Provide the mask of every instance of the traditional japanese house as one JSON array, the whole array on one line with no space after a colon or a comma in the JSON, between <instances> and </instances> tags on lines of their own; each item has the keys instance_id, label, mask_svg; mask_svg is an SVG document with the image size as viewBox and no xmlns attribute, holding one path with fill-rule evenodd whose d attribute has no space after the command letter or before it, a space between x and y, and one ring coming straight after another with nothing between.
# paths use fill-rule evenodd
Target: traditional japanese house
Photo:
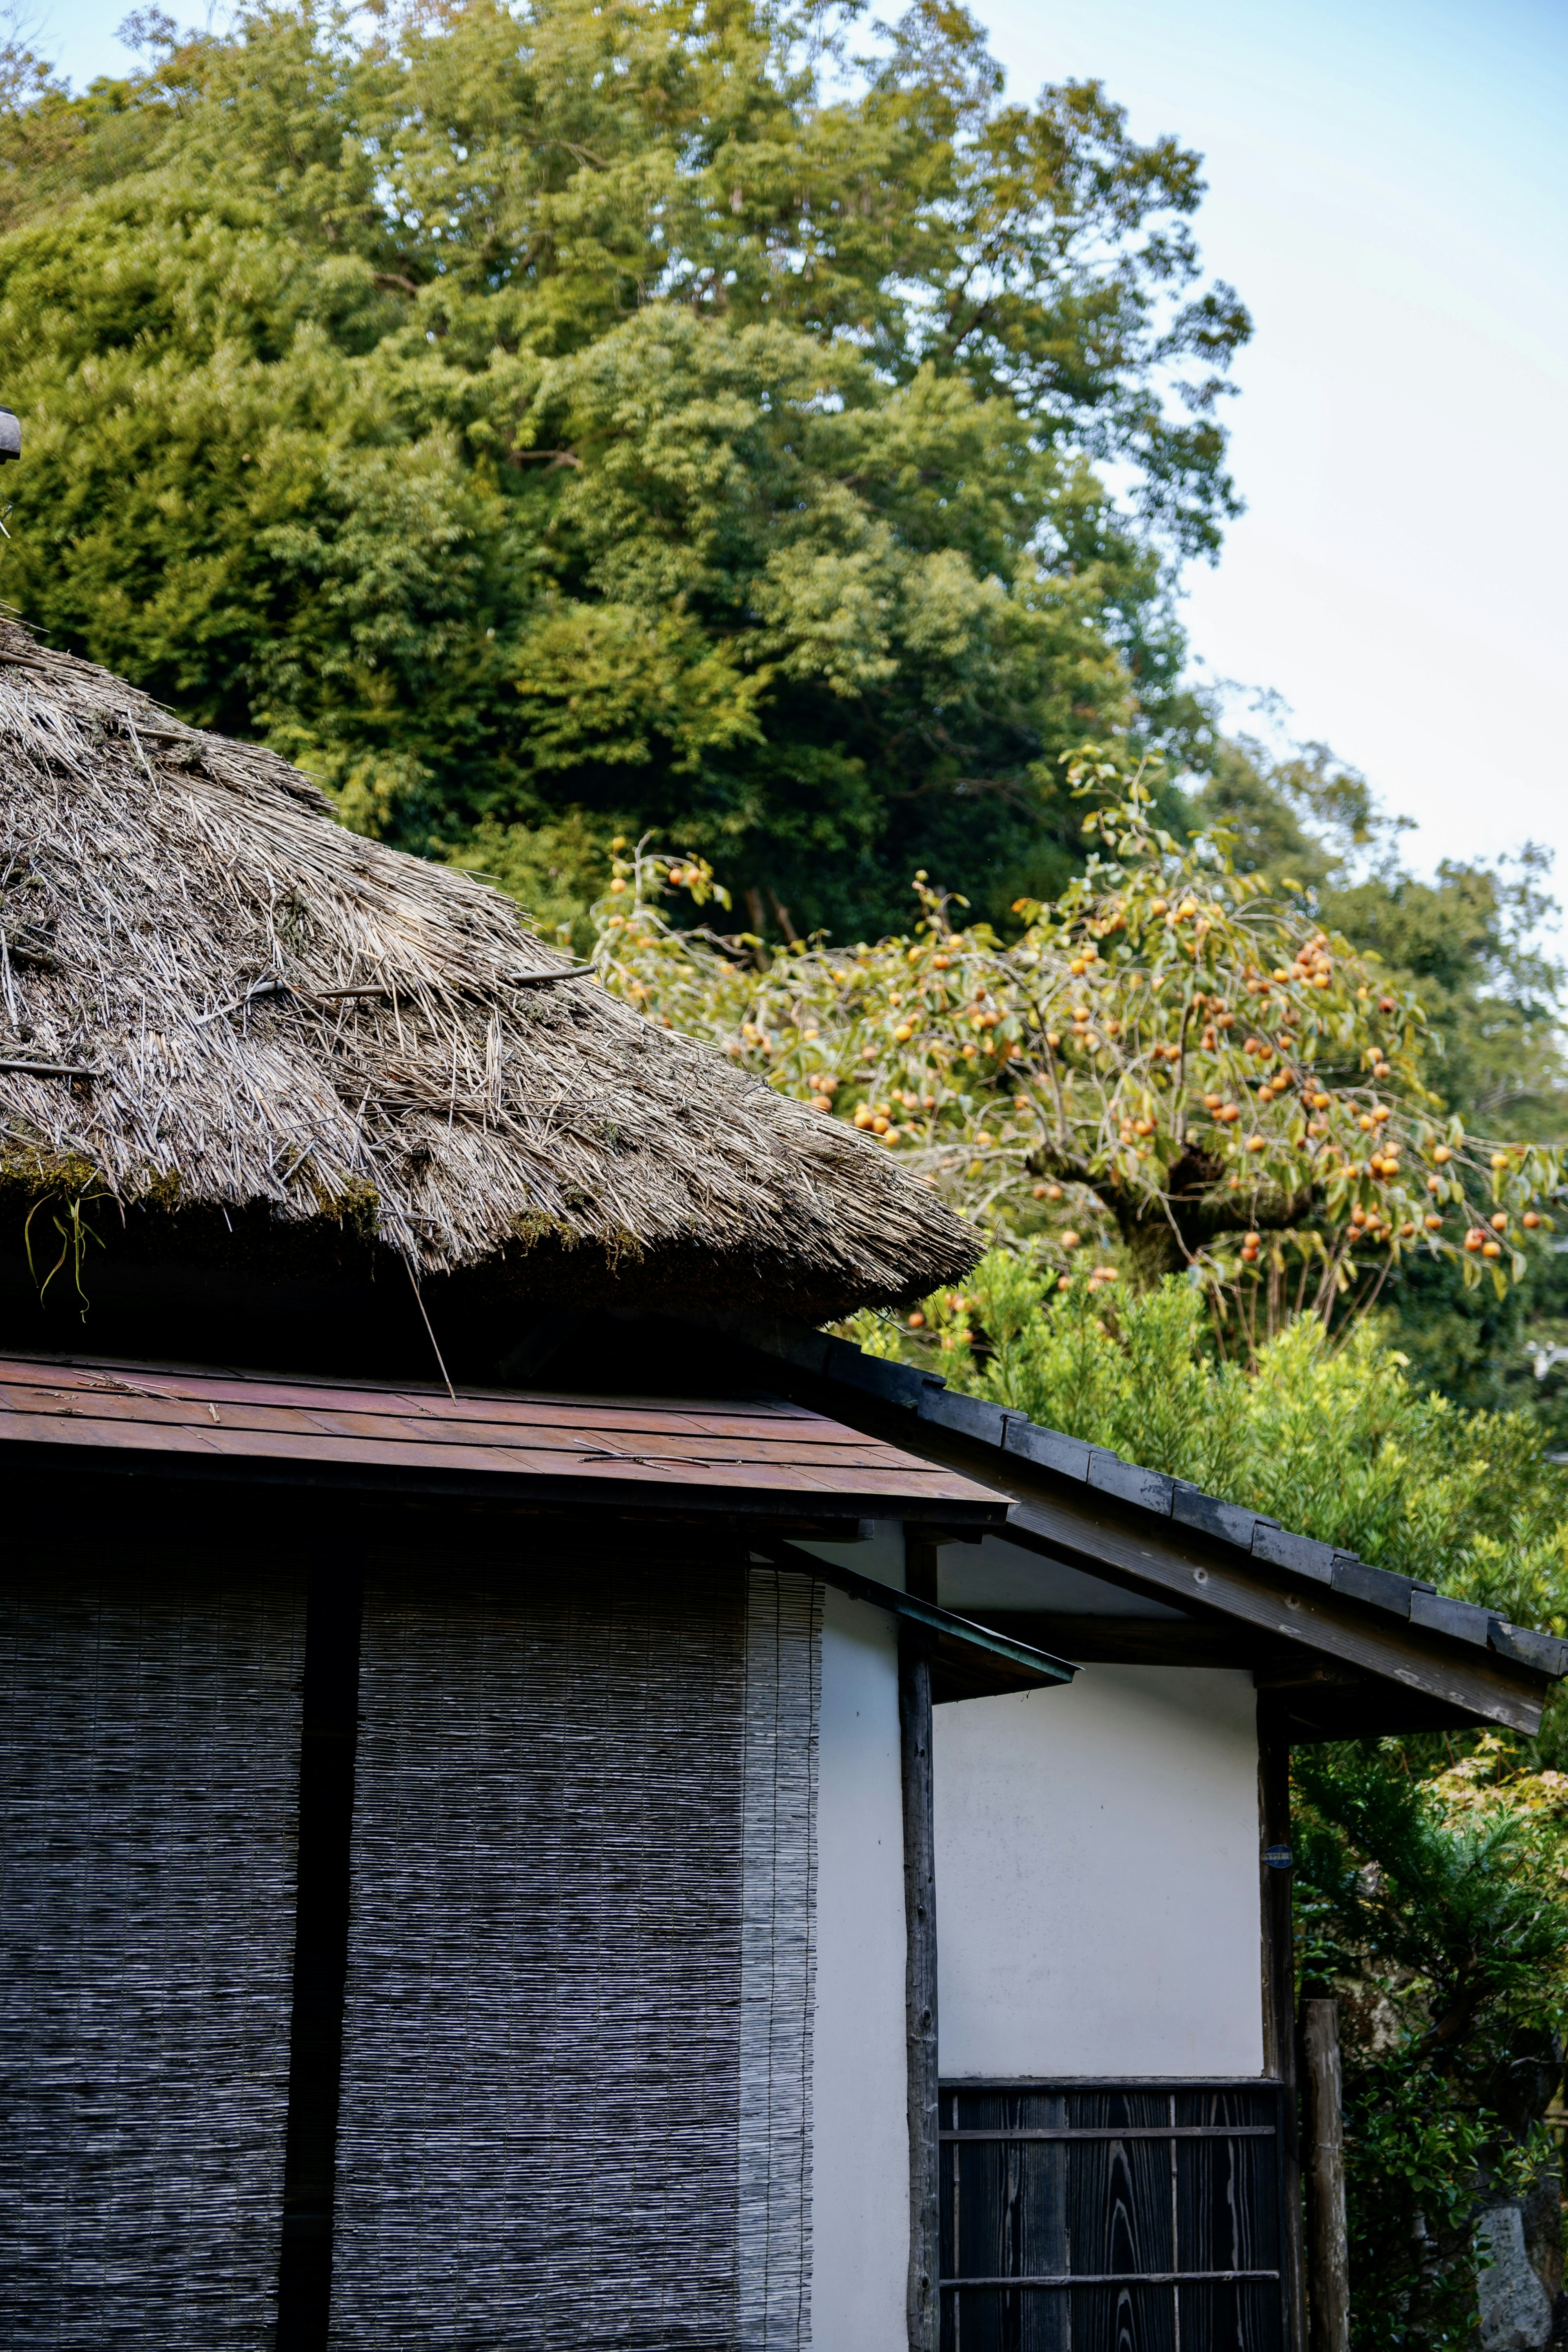
<instances>
[{"instance_id":1,"label":"traditional japanese house","mask_svg":"<svg viewBox=\"0 0 1568 2352\"><path fill-rule=\"evenodd\" d=\"M273 757L184 729L120 682L0 626L0 1449L8 1498L4 1695L4 2341L202 2352L890 2352L901 2346L1284 2347L1299 2331L1284 1767L1290 1742L1415 1724L1532 1726L1563 1649L822 1336L819 1325L963 1276L973 1241L880 1150L605 998L479 882L343 833L312 784Z\"/></svg>"}]
</instances>

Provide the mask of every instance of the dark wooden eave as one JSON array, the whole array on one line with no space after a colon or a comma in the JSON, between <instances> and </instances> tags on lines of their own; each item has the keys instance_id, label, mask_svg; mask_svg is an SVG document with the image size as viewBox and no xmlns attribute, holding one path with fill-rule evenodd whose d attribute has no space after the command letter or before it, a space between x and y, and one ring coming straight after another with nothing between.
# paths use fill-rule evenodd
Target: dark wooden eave
<instances>
[{"instance_id":1,"label":"dark wooden eave","mask_svg":"<svg viewBox=\"0 0 1568 2352\"><path fill-rule=\"evenodd\" d=\"M533 1510L569 1508L667 1517L734 1517L776 1525L832 1525L843 1534L866 1517L939 1518L974 1528L1005 1523L1005 1499L963 1474L776 1395L708 1400L471 1391L456 1397L416 1385L303 1379L79 1359L0 1358L0 1457L14 1478L29 1471L54 1484L72 1459L98 1473L456 1496Z\"/></svg>"},{"instance_id":2,"label":"dark wooden eave","mask_svg":"<svg viewBox=\"0 0 1568 2352\"><path fill-rule=\"evenodd\" d=\"M942 1382L819 1335L735 1331L750 1377L995 1489L1007 1499L1006 1541L1183 1613L1184 1623L987 1611L996 1628L1086 1664L1114 1656L1133 1662L1249 1666L1280 1736L1300 1741L1408 1730L1495 1726L1532 1736L1552 1685L1568 1666L1568 1645L1279 1528L1275 1522L1029 1423L1026 1416L947 1391Z\"/></svg>"},{"instance_id":3,"label":"dark wooden eave","mask_svg":"<svg viewBox=\"0 0 1568 2352\"><path fill-rule=\"evenodd\" d=\"M1331 1590L1284 1590L1277 1572L1194 1531L1173 1527L1156 1533L1137 1523L1130 1507L1089 1493L1042 1493L1037 1480L1012 1480L1007 1539L1119 1586L1179 1607L1211 1637L1221 1633L1237 1645L1263 1689L1273 1691L1294 1738L1320 1738L1489 1723L1531 1735L1539 1726L1545 1687L1480 1650L1461 1648Z\"/></svg>"},{"instance_id":4,"label":"dark wooden eave","mask_svg":"<svg viewBox=\"0 0 1568 2352\"><path fill-rule=\"evenodd\" d=\"M910 1623L927 1644L936 1696L956 1699L1068 1683L1074 1667L1026 1643L797 1549L786 1538L796 1522L819 1520L841 1539L871 1514L924 1521L938 1514L973 1529L1005 1525L1005 1502L966 1478L806 1408L773 1398L713 1400L445 1392L397 1383L357 1385L183 1368L0 1358L0 1459L14 1475L37 1468L41 1490L54 1492L66 1448L75 1486L127 1470L164 1486L219 1476L249 1487L338 1482L393 1498L460 1496L478 1506L497 1500L531 1511L613 1518L639 1505L660 1519L704 1509L721 1524L740 1515L755 1558L831 1584Z\"/></svg>"}]
</instances>

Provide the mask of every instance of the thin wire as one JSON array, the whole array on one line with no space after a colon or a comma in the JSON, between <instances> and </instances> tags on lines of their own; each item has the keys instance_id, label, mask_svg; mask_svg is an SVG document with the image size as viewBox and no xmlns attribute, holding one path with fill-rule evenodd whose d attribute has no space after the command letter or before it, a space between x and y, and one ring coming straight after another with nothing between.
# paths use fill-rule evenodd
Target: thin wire
<instances>
[{"instance_id":1,"label":"thin wire","mask_svg":"<svg viewBox=\"0 0 1568 2352\"><path fill-rule=\"evenodd\" d=\"M457 1402L457 1396L424 1304L420 1285L411 1264L405 1258L405 1267L444 1383L452 1401Z\"/></svg>"}]
</instances>

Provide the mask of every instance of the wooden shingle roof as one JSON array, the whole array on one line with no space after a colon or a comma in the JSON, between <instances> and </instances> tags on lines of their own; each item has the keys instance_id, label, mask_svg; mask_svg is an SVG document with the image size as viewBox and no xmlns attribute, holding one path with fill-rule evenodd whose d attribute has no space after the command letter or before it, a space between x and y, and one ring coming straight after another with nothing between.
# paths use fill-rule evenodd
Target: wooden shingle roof
<instances>
[{"instance_id":1,"label":"wooden shingle roof","mask_svg":"<svg viewBox=\"0 0 1568 2352\"><path fill-rule=\"evenodd\" d=\"M58 1358L0 1357L0 1460L20 1449L88 1448L121 1469L177 1475L195 1473L380 1486L531 1502L617 1498L631 1507L777 1511L785 1505L814 1519L890 1516L1001 1525L1005 1509L985 1486L808 1408L773 1397L717 1401L484 1391L457 1395L412 1384L366 1383Z\"/></svg>"}]
</instances>

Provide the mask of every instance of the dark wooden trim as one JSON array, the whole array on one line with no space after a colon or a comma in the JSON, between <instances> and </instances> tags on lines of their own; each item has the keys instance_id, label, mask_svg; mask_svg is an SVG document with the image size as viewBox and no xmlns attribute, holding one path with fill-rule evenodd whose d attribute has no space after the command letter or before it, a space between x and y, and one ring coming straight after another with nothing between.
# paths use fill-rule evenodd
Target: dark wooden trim
<instances>
[{"instance_id":1,"label":"dark wooden trim","mask_svg":"<svg viewBox=\"0 0 1568 2352\"><path fill-rule=\"evenodd\" d=\"M342 1529L343 1541L321 1547L312 1562L308 1591L302 1710L294 1983L275 2352L326 2352L329 2333L337 2130L349 1937L351 1850L356 1747L363 1575L354 1544Z\"/></svg>"},{"instance_id":2,"label":"dark wooden trim","mask_svg":"<svg viewBox=\"0 0 1568 2352\"><path fill-rule=\"evenodd\" d=\"M1219 2125L1206 2126L1126 2126L975 2129L942 2129L939 2136L942 2144L981 2144L1049 2143L1093 2141L1109 2142L1233 2139L1250 2137L1277 2138L1276 2126Z\"/></svg>"},{"instance_id":3,"label":"dark wooden trim","mask_svg":"<svg viewBox=\"0 0 1568 2352\"><path fill-rule=\"evenodd\" d=\"M1288 1590L1243 1555L1189 1538L1185 1529L1134 1530L1092 1503L1087 1493L1016 1501L1008 1516L1007 1538L1127 1587L1157 1593L1196 1613L1242 1623L1257 1634L1292 1643L1465 1712L1532 1735L1539 1727L1542 1700L1478 1652L1472 1658L1436 1654L1430 1639L1373 1609L1314 1586Z\"/></svg>"},{"instance_id":4,"label":"dark wooden trim","mask_svg":"<svg viewBox=\"0 0 1568 2352\"><path fill-rule=\"evenodd\" d=\"M1260 1706L1258 1726L1259 1863L1263 2034L1265 2074L1285 2083L1294 2083L1293 1989L1293 1947L1291 1910L1291 1871L1270 1865L1261 1858L1268 1849L1290 1846L1289 1750L1265 1706Z\"/></svg>"},{"instance_id":5,"label":"dark wooden trim","mask_svg":"<svg viewBox=\"0 0 1568 2352\"><path fill-rule=\"evenodd\" d=\"M1455 1722L1452 1711L1419 1692L1394 1687L1385 1679L1327 1662L1305 1645L1270 1640L1224 1620L987 1610L985 1621L999 1632L1072 1659L1080 1665L1114 1664L1250 1670L1261 1697L1278 1707L1284 1735L1299 1742L1342 1738L1401 1730L1440 1729Z\"/></svg>"},{"instance_id":6,"label":"dark wooden trim","mask_svg":"<svg viewBox=\"0 0 1568 2352\"><path fill-rule=\"evenodd\" d=\"M1031 2275L966 2276L941 2282L944 2290L995 2289L1079 2290L1097 2286L1144 2286L1271 2282L1280 2274L1273 2270L1247 2271L1113 2273L1100 2273L1066 2272L1051 2274Z\"/></svg>"},{"instance_id":7,"label":"dark wooden trim","mask_svg":"<svg viewBox=\"0 0 1568 2352\"><path fill-rule=\"evenodd\" d=\"M999 2077L990 2074L975 2076L944 2076L941 2088L944 2096L978 2092L1011 2096L1042 2093L1074 2093L1100 2090L1173 2093L1268 2091L1279 2087L1277 2079L1265 2074L1216 2077L1184 2075L1052 2075L1042 2077ZM1226 2126L1214 2127L1226 2137Z\"/></svg>"},{"instance_id":8,"label":"dark wooden trim","mask_svg":"<svg viewBox=\"0 0 1568 2352\"><path fill-rule=\"evenodd\" d=\"M904 1591L909 1598L931 1607L939 1607L940 1557L937 1538L923 1527L911 1533L906 1530Z\"/></svg>"},{"instance_id":9,"label":"dark wooden trim","mask_svg":"<svg viewBox=\"0 0 1568 2352\"><path fill-rule=\"evenodd\" d=\"M1350 2352L1350 2307L1341 2066L1337 2000L1313 1998L1302 2005L1309 2231L1310 2352Z\"/></svg>"},{"instance_id":10,"label":"dark wooden trim","mask_svg":"<svg viewBox=\"0 0 1568 2352\"><path fill-rule=\"evenodd\" d=\"M1129 1616L986 1610L986 1622L1000 1633L1083 1664L1143 1664L1247 1669L1257 1664L1259 1644L1227 1626L1215 1622Z\"/></svg>"},{"instance_id":11,"label":"dark wooden trim","mask_svg":"<svg viewBox=\"0 0 1568 2352\"><path fill-rule=\"evenodd\" d=\"M858 1491L848 1484L812 1482L791 1487L680 1484L521 1472L468 1472L242 1454L205 1455L170 1449L79 1446L0 1438L0 1465L14 1484L30 1476L54 1481L85 1473L171 1482L285 1487L408 1498L461 1497L526 1511L592 1512L626 1517L711 1518L718 1514L798 1525L832 1525L834 1539L843 1539L843 1524L868 1519L939 1520L1004 1532L1005 1500L965 1501L881 1488Z\"/></svg>"},{"instance_id":12,"label":"dark wooden trim","mask_svg":"<svg viewBox=\"0 0 1568 2352\"><path fill-rule=\"evenodd\" d=\"M1296 2036L1294 2031L1294 1958L1291 1870L1273 1867L1261 1858L1268 1849L1290 1845L1289 1744L1275 1706L1264 1698L1258 1708L1258 1748L1261 1984L1265 2070L1281 2084L1280 2190L1282 2208L1282 2288L1284 2336L1290 2352L1304 2352L1304 2273Z\"/></svg>"},{"instance_id":13,"label":"dark wooden trim","mask_svg":"<svg viewBox=\"0 0 1568 2352\"><path fill-rule=\"evenodd\" d=\"M910 2173L910 2240L907 2292L908 2352L940 2352L940 2172L936 1907L935 1904L931 1633L908 1620L900 1625L899 1678L906 1923L906 2014ZM906 1589L916 1600L934 1600L937 1577L936 1547L906 1537Z\"/></svg>"}]
</instances>

